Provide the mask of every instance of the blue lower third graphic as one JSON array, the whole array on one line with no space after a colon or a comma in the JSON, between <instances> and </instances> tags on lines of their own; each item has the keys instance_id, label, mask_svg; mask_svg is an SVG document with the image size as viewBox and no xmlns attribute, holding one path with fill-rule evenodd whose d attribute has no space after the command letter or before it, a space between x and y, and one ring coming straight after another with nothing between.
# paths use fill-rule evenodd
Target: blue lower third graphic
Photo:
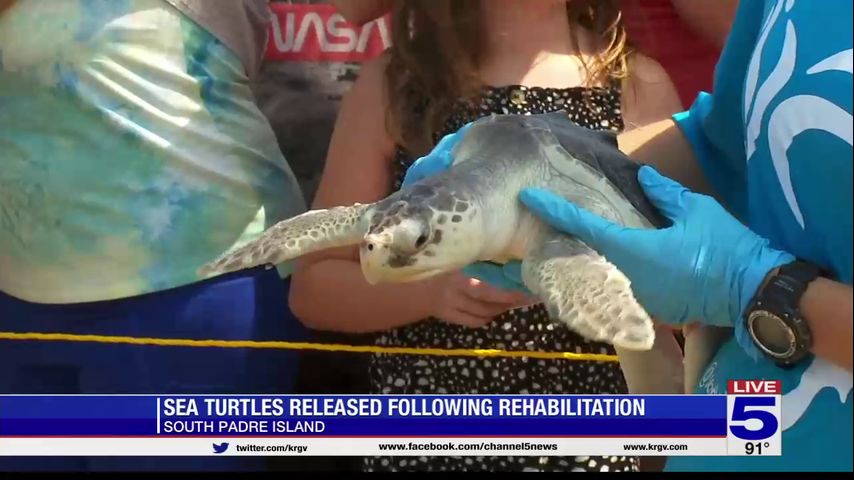
<instances>
[{"instance_id":1,"label":"blue lower third graphic","mask_svg":"<svg viewBox=\"0 0 854 480\"><path fill-rule=\"evenodd\" d=\"M514 436L519 437L727 437L727 396L612 396L598 395L530 396L515 395L501 396L210 396L82 396L0 396L0 437L34 436L115 437L251 437L255 436L316 437Z\"/></svg>"}]
</instances>

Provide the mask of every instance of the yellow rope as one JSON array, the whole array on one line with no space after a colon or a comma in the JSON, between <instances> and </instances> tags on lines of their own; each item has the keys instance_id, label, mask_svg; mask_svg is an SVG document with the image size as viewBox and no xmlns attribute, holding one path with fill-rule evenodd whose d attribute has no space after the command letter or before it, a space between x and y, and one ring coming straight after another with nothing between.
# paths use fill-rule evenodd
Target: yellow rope
<instances>
[{"instance_id":1,"label":"yellow rope","mask_svg":"<svg viewBox=\"0 0 854 480\"><path fill-rule=\"evenodd\" d=\"M241 348L311 350L343 352L447 356L506 357L525 357L535 359L560 359L582 361L616 362L618 358L614 355L561 352L520 351L509 351L493 349L446 349L364 346L276 341L214 340L174 339L168 338L146 338L122 336L85 335L58 333L43 333L29 332L25 333L7 332L0 332L0 340L21 340L80 342L189 347Z\"/></svg>"}]
</instances>

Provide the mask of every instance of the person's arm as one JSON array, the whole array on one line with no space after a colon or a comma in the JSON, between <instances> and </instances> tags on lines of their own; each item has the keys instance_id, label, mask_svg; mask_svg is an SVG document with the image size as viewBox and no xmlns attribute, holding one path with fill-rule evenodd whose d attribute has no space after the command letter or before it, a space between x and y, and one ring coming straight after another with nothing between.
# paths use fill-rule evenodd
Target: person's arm
<instances>
[{"instance_id":1,"label":"person's arm","mask_svg":"<svg viewBox=\"0 0 854 480\"><path fill-rule=\"evenodd\" d=\"M666 71L657 61L640 54L634 54L630 64L631 76L624 82L622 100L625 131L618 136L619 148L637 162L653 166L663 174L679 182L695 192L709 194L713 191L704 176L700 165L693 152L692 147L673 119L673 115L684 110L676 88Z\"/></svg>"},{"instance_id":2,"label":"person's arm","mask_svg":"<svg viewBox=\"0 0 854 480\"><path fill-rule=\"evenodd\" d=\"M424 283L371 286L364 278L360 268L357 247L346 247L314 254L301 258L293 275L290 302L295 315L311 328L351 332L366 332L396 327L428 317L431 312L431 297ZM389 194L391 163L395 148L385 129L385 104L382 81L385 59L365 64L361 69L359 78L343 99L330 144L325 166L312 208L319 209L340 205L375 202Z\"/></svg>"},{"instance_id":3,"label":"person's arm","mask_svg":"<svg viewBox=\"0 0 854 480\"><path fill-rule=\"evenodd\" d=\"M675 10L684 23L697 35L714 47L721 48L725 45L738 5L738 0L671 0Z\"/></svg>"},{"instance_id":4,"label":"person's arm","mask_svg":"<svg viewBox=\"0 0 854 480\"><path fill-rule=\"evenodd\" d=\"M390 11L392 7L393 0L332 0L331 2L342 16L349 22L359 26L381 17Z\"/></svg>"},{"instance_id":5,"label":"person's arm","mask_svg":"<svg viewBox=\"0 0 854 480\"><path fill-rule=\"evenodd\" d=\"M810 284L801 299L800 306L801 311L811 330L813 338L813 354L837 365L852 373L852 357L854 353L852 345L854 315L851 314L854 307L854 291L850 286L823 278L819 278Z\"/></svg>"},{"instance_id":6,"label":"person's arm","mask_svg":"<svg viewBox=\"0 0 854 480\"><path fill-rule=\"evenodd\" d=\"M724 203L711 187L704 174L694 148L702 149L703 132L695 131L700 123L695 119L683 117L681 128L674 119L666 119L628 131L618 137L620 148L636 161L654 166L662 174L677 181L692 191L715 197L719 203ZM852 369L852 342L839 339L852 339L852 287L822 278L811 284L801 301L802 311L813 332L814 354L849 371ZM697 103L701 107L691 114L701 119L714 98L710 96ZM685 134L693 136L691 142Z\"/></svg>"},{"instance_id":7,"label":"person's arm","mask_svg":"<svg viewBox=\"0 0 854 480\"><path fill-rule=\"evenodd\" d=\"M657 61L638 53L629 58L629 77L624 81L621 102L623 120L628 131L640 129L672 116L683 109L681 102L674 84L665 70ZM654 358L659 362L656 366L662 376L652 379L643 373L637 372L632 375L634 369L638 368L633 359L622 364L628 382L634 376L643 383L631 386L633 391L647 393L681 393L683 383L682 352L672 329L667 324L656 323L655 357L650 357L650 352L644 352L643 357L637 357L642 363ZM663 459L656 457L642 459L645 469L660 470L663 464Z\"/></svg>"},{"instance_id":8,"label":"person's arm","mask_svg":"<svg viewBox=\"0 0 854 480\"><path fill-rule=\"evenodd\" d=\"M618 135L619 148L626 154L639 163L653 166L664 175L677 181L694 192L712 195L713 191L690 144L674 120L670 119L665 119Z\"/></svg>"}]
</instances>

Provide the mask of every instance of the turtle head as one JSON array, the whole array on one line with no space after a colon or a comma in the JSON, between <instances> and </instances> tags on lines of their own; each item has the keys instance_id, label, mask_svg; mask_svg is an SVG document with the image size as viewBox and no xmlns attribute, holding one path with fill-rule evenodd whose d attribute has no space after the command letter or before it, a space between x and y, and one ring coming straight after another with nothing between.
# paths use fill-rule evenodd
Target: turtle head
<instances>
[{"instance_id":1,"label":"turtle head","mask_svg":"<svg viewBox=\"0 0 854 480\"><path fill-rule=\"evenodd\" d=\"M370 215L370 228L360 244L360 256L363 274L370 283L399 282L416 281L461 268L475 261L482 248L483 238L480 215L474 204L443 188L418 185L375 205Z\"/></svg>"}]
</instances>

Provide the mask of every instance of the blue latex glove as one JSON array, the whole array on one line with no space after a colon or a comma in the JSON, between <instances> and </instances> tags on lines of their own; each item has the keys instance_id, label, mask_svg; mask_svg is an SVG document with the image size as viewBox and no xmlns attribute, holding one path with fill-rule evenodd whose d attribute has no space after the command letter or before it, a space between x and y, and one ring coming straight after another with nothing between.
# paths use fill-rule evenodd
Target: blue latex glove
<instances>
[{"instance_id":1,"label":"blue latex glove","mask_svg":"<svg viewBox=\"0 0 854 480\"><path fill-rule=\"evenodd\" d=\"M638 178L649 199L673 224L668 228L652 230L624 228L578 207L550 192L538 189L524 189L520 196L522 202L537 215L557 229L576 236L602 254L626 274L639 301L652 315L669 324L680 325L697 320L708 325L735 327L737 340L755 359L759 355L743 326L742 315L766 275L775 268L794 259L791 255L771 248L768 241L756 235L733 217L712 198L691 192L675 182L662 176L652 168L644 166L639 170Z\"/></svg>"},{"instance_id":2,"label":"blue latex glove","mask_svg":"<svg viewBox=\"0 0 854 480\"><path fill-rule=\"evenodd\" d=\"M427 177L434 175L450 168L454 162L453 151L459 141L471 127L472 123L468 123L455 132L447 135L442 138L428 155L417 159L407 170L402 186L406 187Z\"/></svg>"},{"instance_id":3,"label":"blue latex glove","mask_svg":"<svg viewBox=\"0 0 854 480\"><path fill-rule=\"evenodd\" d=\"M416 160L406 173L402 186L406 187L422 179L439 173L451 167L454 161L452 152L459 141L465 134L473 123L468 123L456 132L444 136L429 154ZM488 262L478 262L463 269L464 273L496 287L506 290L530 293L521 280L521 262L510 262L504 266Z\"/></svg>"}]
</instances>

